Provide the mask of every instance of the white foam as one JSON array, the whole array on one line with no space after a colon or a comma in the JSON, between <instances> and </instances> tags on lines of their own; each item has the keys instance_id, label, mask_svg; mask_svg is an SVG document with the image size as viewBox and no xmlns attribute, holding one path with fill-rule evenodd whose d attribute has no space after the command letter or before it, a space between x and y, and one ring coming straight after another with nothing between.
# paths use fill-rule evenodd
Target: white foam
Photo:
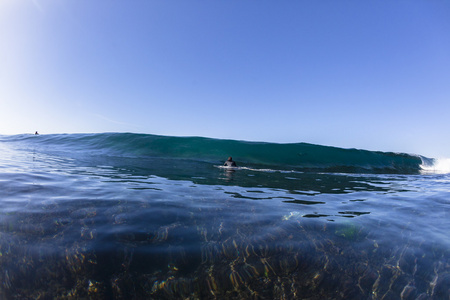
<instances>
[{"instance_id":1,"label":"white foam","mask_svg":"<svg viewBox=\"0 0 450 300\"><path fill-rule=\"evenodd\" d=\"M258 169L246 167L239 167L223 166L219 166L215 165L214 167L215 167L228 170L246 170L258 172L267 172L272 173L276 172L283 173L303 173L303 172L291 170L290 171L286 170L282 170L266 169Z\"/></svg>"},{"instance_id":2,"label":"white foam","mask_svg":"<svg viewBox=\"0 0 450 300\"><path fill-rule=\"evenodd\" d=\"M437 158L439 159L434 159L432 164L425 164L425 163L421 165L422 172L428 174L426 173L439 174L446 174L450 173L450 158Z\"/></svg>"}]
</instances>

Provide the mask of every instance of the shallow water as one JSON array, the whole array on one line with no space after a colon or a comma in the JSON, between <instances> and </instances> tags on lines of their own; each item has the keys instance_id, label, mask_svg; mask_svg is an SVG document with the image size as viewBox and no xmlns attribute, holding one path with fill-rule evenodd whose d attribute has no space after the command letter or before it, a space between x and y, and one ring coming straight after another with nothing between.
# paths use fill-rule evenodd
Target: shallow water
<instances>
[{"instance_id":1,"label":"shallow water","mask_svg":"<svg viewBox=\"0 0 450 300\"><path fill-rule=\"evenodd\" d=\"M68 142L65 135L64 142L48 144L7 137L0 143L0 297L8 299L47 298L94 298L105 299L178 298L283 299L305 298L312 299L448 299L450 295L450 176L446 174L375 174L307 172L249 166L232 170L220 168L216 163L176 157L157 157L146 155L120 155L101 144L94 149L70 151L76 141Z\"/></svg>"}]
</instances>

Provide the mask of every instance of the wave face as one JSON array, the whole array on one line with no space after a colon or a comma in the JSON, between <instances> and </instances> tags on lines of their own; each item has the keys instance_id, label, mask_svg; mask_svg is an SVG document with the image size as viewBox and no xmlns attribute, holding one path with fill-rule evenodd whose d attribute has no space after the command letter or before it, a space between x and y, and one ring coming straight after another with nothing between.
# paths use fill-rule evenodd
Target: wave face
<instances>
[{"instance_id":1,"label":"wave face","mask_svg":"<svg viewBox=\"0 0 450 300\"><path fill-rule=\"evenodd\" d=\"M286 144L217 139L200 137L176 137L145 134L123 133L102 133L98 134L55 134L35 136L31 135L20 135L3 137L3 140L16 141L28 141L45 146L51 151L64 151L94 153L110 156L184 159L221 165L228 156L232 156L239 166L261 169L299 171L304 172L366 173L415 174L421 173L421 166L426 161L428 165L433 163L432 159L410 154L349 149L303 143L292 143Z\"/></svg>"}]
</instances>

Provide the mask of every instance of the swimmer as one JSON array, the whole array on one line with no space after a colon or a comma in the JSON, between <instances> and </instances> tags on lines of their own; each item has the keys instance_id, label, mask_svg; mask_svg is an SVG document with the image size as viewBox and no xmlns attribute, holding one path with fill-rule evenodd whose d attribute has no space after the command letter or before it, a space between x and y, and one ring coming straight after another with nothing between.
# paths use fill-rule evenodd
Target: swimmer
<instances>
[{"instance_id":1,"label":"swimmer","mask_svg":"<svg viewBox=\"0 0 450 300\"><path fill-rule=\"evenodd\" d=\"M35 135L39 135L38 130L37 132L36 130Z\"/></svg>"},{"instance_id":2,"label":"swimmer","mask_svg":"<svg viewBox=\"0 0 450 300\"><path fill-rule=\"evenodd\" d=\"M232 167L236 167L237 166L235 162L233 161L231 155L226 162L225 161L224 166Z\"/></svg>"}]
</instances>

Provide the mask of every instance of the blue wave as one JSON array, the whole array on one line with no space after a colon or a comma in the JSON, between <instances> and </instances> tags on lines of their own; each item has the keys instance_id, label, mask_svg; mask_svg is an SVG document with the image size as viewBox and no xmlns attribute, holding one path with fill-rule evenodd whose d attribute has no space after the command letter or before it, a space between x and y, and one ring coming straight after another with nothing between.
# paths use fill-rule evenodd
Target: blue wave
<instances>
[{"instance_id":1,"label":"blue wave","mask_svg":"<svg viewBox=\"0 0 450 300\"><path fill-rule=\"evenodd\" d=\"M220 164L230 155L241 166L256 168L278 170L290 170L306 172L372 173L417 174L421 172L421 165L432 165L434 160L426 157L411 154L350 149L304 143L290 143L286 144L262 142L254 142L196 137L177 137L146 134L124 133L101 133L97 134L55 134L35 136L29 135L4 136L1 141L31 142L35 144L45 145L53 151L91 151L111 156L168 158L183 159Z\"/></svg>"}]
</instances>

